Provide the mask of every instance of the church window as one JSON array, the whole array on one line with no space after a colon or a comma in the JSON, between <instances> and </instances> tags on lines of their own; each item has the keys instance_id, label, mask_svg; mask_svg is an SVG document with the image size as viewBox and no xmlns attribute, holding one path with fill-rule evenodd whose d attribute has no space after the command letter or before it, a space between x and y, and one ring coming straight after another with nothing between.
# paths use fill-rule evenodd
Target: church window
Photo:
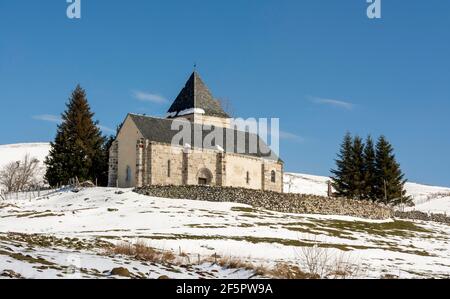
<instances>
[{"instance_id":1,"label":"church window","mask_svg":"<svg viewBox=\"0 0 450 299\"><path fill-rule=\"evenodd\" d=\"M276 172L273 170L271 173L271 182L274 183L276 182Z\"/></svg>"},{"instance_id":2,"label":"church window","mask_svg":"<svg viewBox=\"0 0 450 299\"><path fill-rule=\"evenodd\" d=\"M171 175L171 163L170 159L167 163L167 175L170 179Z\"/></svg>"},{"instance_id":3,"label":"church window","mask_svg":"<svg viewBox=\"0 0 450 299\"><path fill-rule=\"evenodd\" d=\"M127 166L126 171L126 182L129 183L131 182L131 167L129 166Z\"/></svg>"}]
</instances>

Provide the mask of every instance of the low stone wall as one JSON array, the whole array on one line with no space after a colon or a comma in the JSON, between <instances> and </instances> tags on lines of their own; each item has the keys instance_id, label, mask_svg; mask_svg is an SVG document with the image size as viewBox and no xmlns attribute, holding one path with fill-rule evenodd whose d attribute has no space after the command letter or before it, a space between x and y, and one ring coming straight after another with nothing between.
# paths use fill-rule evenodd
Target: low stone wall
<instances>
[{"instance_id":1,"label":"low stone wall","mask_svg":"<svg viewBox=\"0 0 450 299\"><path fill-rule=\"evenodd\" d=\"M396 218L413 220L430 221L447 224L450 225L450 217L444 214L439 214L427 213L419 211L413 211L405 212L397 211L396 210L395 215Z\"/></svg>"},{"instance_id":2,"label":"low stone wall","mask_svg":"<svg viewBox=\"0 0 450 299\"><path fill-rule=\"evenodd\" d=\"M256 208L261 208L274 211L286 213L311 214L334 215L342 215L373 219L387 219L392 218L393 214L392 210L386 207L367 201L358 201L345 199L329 198L319 196L309 195L293 194L251 190L239 188L221 187L193 186L147 186L133 190L140 194L157 197L179 199L184 199L219 202L231 202L251 205Z\"/></svg>"}]
</instances>

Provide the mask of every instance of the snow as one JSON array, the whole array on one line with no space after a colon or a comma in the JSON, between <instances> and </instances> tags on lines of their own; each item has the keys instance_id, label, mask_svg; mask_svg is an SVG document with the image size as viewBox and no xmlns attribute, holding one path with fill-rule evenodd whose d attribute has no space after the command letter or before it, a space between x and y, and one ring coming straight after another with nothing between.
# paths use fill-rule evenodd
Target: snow
<instances>
[{"instance_id":1,"label":"snow","mask_svg":"<svg viewBox=\"0 0 450 299\"><path fill-rule=\"evenodd\" d=\"M200 108L192 108L188 109L176 112L171 112L166 114L166 117L169 118L173 118L179 116L183 116L193 114L206 114L205 110Z\"/></svg>"},{"instance_id":2,"label":"snow","mask_svg":"<svg viewBox=\"0 0 450 299\"><path fill-rule=\"evenodd\" d=\"M38 180L42 181L45 173L45 168L44 161L50 150L50 143L28 143L24 144L0 145L0 170L12 162L22 161L27 154L31 158L35 158L39 160L39 163L37 177ZM3 188L0 186L0 190Z\"/></svg>"},{"instance_id":3,"label":"snow","mask_svg":"<svg viewBox=\"0 0 450 299\"><path fill-rule=\"evenodd\" d=\"M405 186L408 195L412 196L416 206L411 209L425 212L442 213L450 214L450 188L425 185L407 182ZM329 177L295 173L286 173L284 181L284 191L290 193L297 193L318 195L323 196L327 196L328 185ZM40 165L42 169L44 166L43 162L48 154L50 147L50 143L26 143L24 144L0 145L0 169L11 162L20 161L27 154L38 159L41 163ZM196 113L201 113L201 111L194 111ZM43 176L43 170L40 175ZM186 111L192 113L193 111Z\"/></svg>"},{"instance_id":4,"label":"snow","mask_svg":"<svg viewBox=\"0 0 450 299\"><path fill-rule=\"evenodd\" d=\"M178 112L178 116L181 116L193 114L204 114L206 113L204 109L198 108L190 108L192 109L188 109Z\"/></svg>"},{"instance_id":5,"label":"snow","mask_svg":"<svg viewBox=\"0 0 450 299\"><path fill-rule=\"evenodd\" d=\"M10 240L8 233L36 234L61 238L78 238L84 242L99 240L115 243L123 241L143 241L155 248L176 252L184 251L194 259L199 255L209 257L214 254L239 258L270 267L279 262L301 265L301 248L321 244L328 248L330 255L348 254L363 270L359 277L378 278L384 274L398 275L403 278L448 278L450 274L450 226L431 222L387 221L374 221L345 216L288 214L256 209L242 204L167 199L143 196L126 189L104 188L91 188L75 193L64 190L33 199L13 198L0 202L0 275L3 270L12 270L28 278L74 278L110 277L109 272L112 268L125 267L135 274L142 273L151 278L166 275L172 278L199 278L203 277L228 278L250 278L254 274L250 271L225 269L209 264L200 264L189 270L175 266L171 269L159 264L144 264L130 258L119 256L112 257L104 255L96 249L84 250L74 250L63 246L45 247L35 246L31 251L26 243ZM428 186L407 182L406 189L417 204L416 209L428 212L450 212L450 188ZM285 191L326 196L328 177L303 174L285 173ZM37 143L0 146L0 165L19 160L27 153L43 161L50 147L47 143ZM24 255L54 263L56 267L48 267L17 258ZM69 268L75 268L75 273L70 273Z\"/></svg>"},{"instance_id":6,"label":"snow","mask_svg":"<svg viewBox=\"0 0 450 299\"><path fill-rule=\"evenodd\" d=\"M199 254L204 258L215 254L249 260L256 264L273 265L280 261L299 264L301 259L301 247L323 244L330 250L329 255L347 254L365 270L361 277L378 278L385 273L399 275L404 278L419 277L446 277L450 272L450 246L450 226L435 223L379 221L362 220L354 217L288 214L255 209L243 204L209 202L155 198L134 193L131 189L123 189L120 195L115 188L91 188L75 193L66 191L31 200L11 200L0 202L0 234L9 232L55 236L59 238L79 238L85 240L101 240L112 242L144 240L148 245L158 249L176 252L184 251L196 259ZM86 278L96 271L103 272L125 264L128 269L137 268L134 272L148 273L156 270L122 258L113 259L88 251L75 251L65 248L36 248L35 254L63 266L67 266L67 258L74 258L82 264L81 268L89 268ZM0 269L11 269L28 277L41 277L28 264L14 261L0 250ZM0 247L10 248L17 254L23 246L14 247L0 238ZM232 272L222 269L217 273L218 277L234 278ZM167 274L173 278L186 278L189 274L184 270L178 276L172 273ZM250 278L251 274L247 271L234 273L240 277ZM48 270L45 275L52 277L59 273ZM212 265L199 265L210 270ZM162 269L157 269L157 273L165 275Z\"/></svg>"},{"instance_id":7,"label":"snow","mask_svg":"<svg viewBox=\"0 0 450 299\"><path fill-rule=\"evenodd\" d=\"M0 145L0 168L2 168L8 164L12 162L20 161L28 154L32 158L36 158L42 163L45 159L49 152L50 148L50 143L28 143L25 144Z\"/></svg>"},{"instance_id":8,"label":"snow","mask_svg":"<svg viewBox=\"0 0 450 299\"><path fill-rule=\"evenodd\" d=\"M290 173L286 173L284 180L284 191L287 193L294 193L309 194L323 196L327 196L328 184L327 182L331 179L327 177L302 174Z\"/></svg>"},{"instance_id":9,"label":"snow","mask_svg":"<svg viewBox=\"0 0 450 299\"><path fill-rule=\"evenodd\" d=\"M166 118L173 118L177 116L177 112L171 112L166 114Z\"/></svg>"}]
</instances>

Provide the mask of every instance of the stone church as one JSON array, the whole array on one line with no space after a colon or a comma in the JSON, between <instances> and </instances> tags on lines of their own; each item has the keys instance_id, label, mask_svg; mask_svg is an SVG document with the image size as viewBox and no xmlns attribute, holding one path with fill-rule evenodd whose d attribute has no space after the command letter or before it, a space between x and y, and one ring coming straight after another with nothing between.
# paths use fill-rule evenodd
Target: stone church
<instances>
[{"instance_id":1,"label":"stone church","mask_svg":"<svg viewBox=\"0 0 450 299\"><path fill-rule=\"evenodd\" d=\"M231 118L223 109L218 101L214 99L211 93L198 74L194 71L168 111L167 118L150 117L145 115L128 114L122 125L110 150L109 173L109 186L124 188L152 185L201 185L235 187L283 192L283 163L258 135L238 129L234 126ZM174 122L189 124L189 129L197 137L177 140L178 130L174 130ZM222 129L223 135L214 135L213 130ZM212 133L215 138L211 138Z\"/></svg>"}]
</instances>

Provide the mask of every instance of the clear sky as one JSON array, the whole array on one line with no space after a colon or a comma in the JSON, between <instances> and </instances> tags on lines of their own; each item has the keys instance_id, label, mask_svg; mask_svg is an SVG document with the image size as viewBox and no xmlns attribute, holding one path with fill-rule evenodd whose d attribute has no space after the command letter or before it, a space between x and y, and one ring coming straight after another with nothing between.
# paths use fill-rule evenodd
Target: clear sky
<instances>
[{"instance_id":1,"label":"clear sky","mask_svg":"<svg viewBox=\"0 0 450 299\"><path fill-rule=\"evenodd\" d=\"M328 175L340 143L346 130L363 136L385 134L395 147L398 159L410 181L450 186L450 1L382 0L382 20L369 20L366 15L367 0L235 0L221 1L199 0L138 0L128 1L106 0L82 0L82 20L69 20L66 15L66 0L0 0L0 144L53 140L56 122L72 89L79 83L86 89L93 110L104 129L115 128L129 112L161 116L165 113L197 63L199 72L215 96L227 99L232 103L237 117L279 117L284 135L281 144L281 155L288 171Z\"/></svg>"}]
</instances>

